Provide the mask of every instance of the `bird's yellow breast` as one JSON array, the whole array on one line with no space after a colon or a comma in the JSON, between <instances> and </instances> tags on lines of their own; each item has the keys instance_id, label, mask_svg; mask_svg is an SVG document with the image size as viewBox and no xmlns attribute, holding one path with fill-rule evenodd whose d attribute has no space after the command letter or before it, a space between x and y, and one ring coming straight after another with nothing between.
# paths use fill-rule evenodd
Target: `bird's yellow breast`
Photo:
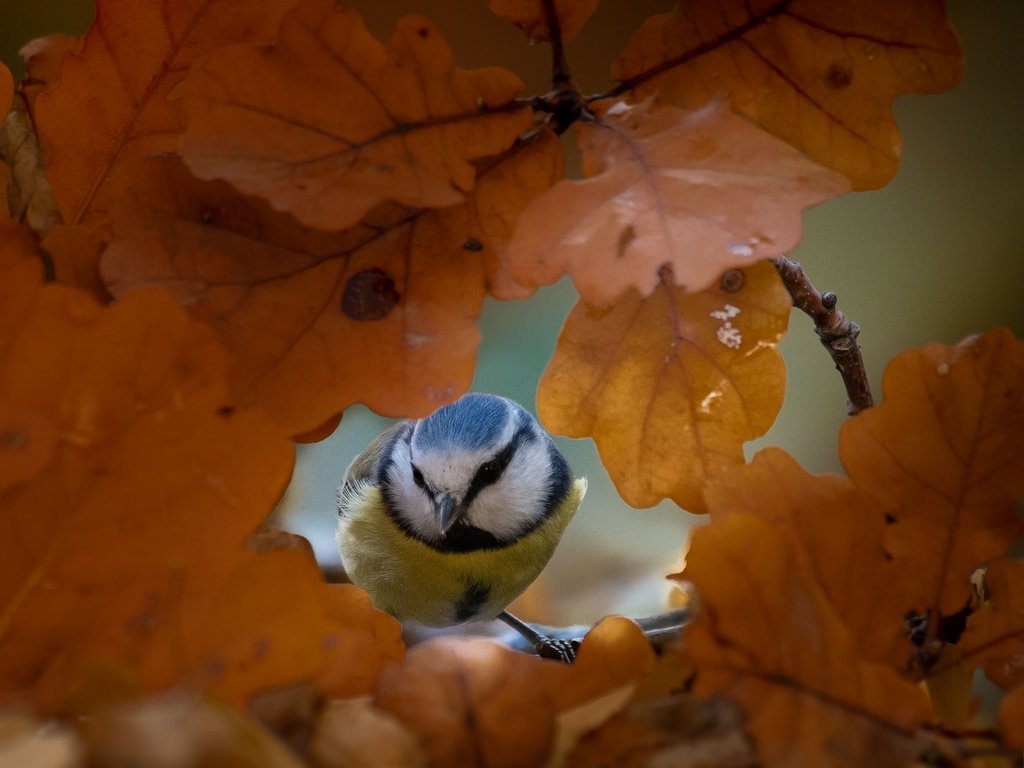
<instances>
[{"instance_id":1,"label":"bird's yellow breast","mask_svg":"<svg viewBox=\"0 0 1024 768\"><path fill-rule=\"evenodd\" d=\"M551 556L565 528L579 507L586 490L586 479L575 479L563 500L541 525L505 547L464 552L442 552L405 533L389 514L380 488L367 482L353 490L343 510L338 530L338 541L344 565L352 581L370 595L376 607L402 620L410 619L430 626L446 626L472 620L494 618L536 578Z\"/></svg>"}]
</instances>

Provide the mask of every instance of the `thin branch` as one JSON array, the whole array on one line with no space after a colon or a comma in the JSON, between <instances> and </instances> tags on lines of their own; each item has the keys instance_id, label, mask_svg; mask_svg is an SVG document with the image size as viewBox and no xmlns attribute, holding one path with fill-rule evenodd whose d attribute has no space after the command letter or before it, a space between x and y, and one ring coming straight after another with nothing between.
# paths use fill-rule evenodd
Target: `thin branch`
<instances>
[{"instance_id":1,"label":"thin branch","mask_svg":"<svg viewBox=\"0 0 1024 768\"><path fill-rule=\"evenodd\" d=\"M780 256L774 264L792 298L794 306L811 317L820 340L828 351L842 377L848 396L847 409L848 415L854 415L873 405L873 399L860 348L856 341L861 328L836 308L837 298L833 292L819 293L811 284L800 265Z\"/></svg>"}]
</instances>

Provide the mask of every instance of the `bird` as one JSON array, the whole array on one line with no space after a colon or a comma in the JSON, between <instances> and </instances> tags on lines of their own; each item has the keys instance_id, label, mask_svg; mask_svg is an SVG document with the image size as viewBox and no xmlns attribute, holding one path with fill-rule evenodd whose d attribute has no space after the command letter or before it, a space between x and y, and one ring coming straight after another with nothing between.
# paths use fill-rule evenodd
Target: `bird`
<instances>
[{"instance_id":1,"label":"bird","mask_svg":"<svg viewBox=\"0 0 1024 768\"><path fill-rule=\"evenodd\" d=\"M369 594L375 607L401 620L434 627L446 627L483 619L500 619L525 637L540 656L572 663L577 643L546 636L505 609L533 581L549 560L586 494L587 479L574 477L564 456L534 416L514 400L487 393L469 393L422 419L400 421L379 435L348 467L339 488L337 541L344 568L352 583Z\"/></svg>"}]
</instances>

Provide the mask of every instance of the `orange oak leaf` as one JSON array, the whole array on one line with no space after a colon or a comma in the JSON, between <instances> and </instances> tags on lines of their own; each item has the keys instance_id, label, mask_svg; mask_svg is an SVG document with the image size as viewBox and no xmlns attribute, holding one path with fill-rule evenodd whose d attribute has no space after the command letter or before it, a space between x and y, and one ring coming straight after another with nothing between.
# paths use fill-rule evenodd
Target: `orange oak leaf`
<instances>
[{"instance_id":1,"label":"orange oak leaf","mask_svg":"<svg viewBox=\"0 0 1024 768\"><path fill-rule=\"evenodd\" d=\"M553 432L572 437L592 436L620 495L633 506L651 506L666 496L691 512L704 511L701 489L709 479L743 464L742 443L763 433L772 424L782 403L785 373L776 345L786 330L792 303L770 262L726 273L717 287L693 294L665 283L646 300L631 291L609 310L578 303L567 318L553 356L539 385L537 405L542 422Z\"/></svg>"},{"instance_id":2,"label":"orange oak leaf","mask_svg":"<svg viewBox=\"0 0 1024 768\"><path fill-rule=\"evenodd\" d=\"M908 641L904 618L909 611L922 608L910 602L899 586L912 576L908 562L893 559L884 547L885 514L876 500L844 477L836 475L811 476L793 458L780 449L767 448L758 453L749 465L738 467L711 482L703 494L713 524L736 515L753 515L790 535L797 561L826 595L837 615L841 617L862 658L904 669L914 649Z\"/></svg>"},{"instance_id":3,"label":"orange oak leaf","mask_svg":"<svg viewBox=\"0 0 1024 768\"><path fill-rule=\"evenodd\" d=\"M403 664L384 671L380 678L374 700L376 706L401 721L418 739L426 754L430 765L472 768L521 766L525 768L542 765L554 744L555 707L548 690L538 679L553 663L510 650L486 639L443 639L429 642L412 648Z\"/></svg>"},{"instance_id":4,"label":"orange oak leaf","mask_svg":"<svg viewBox=\"0 0 1024 768\"><path fill-rule=\"evenodd\" d=\"M523 284L546 284L569 272L584 301L606 307L631 286L647 296L657 287L661 267L670 265L677 283L695 291L709 286L725 269L779 256L794 247L802 235L802 209L845 191L849 187L842 177L810 161L783 142L760 131L719 103L691 113L667 106L605 104L596 121L579 123L576 131L583 153L584 180L564 180L532 203L523 214L508 253L510 273Z\"/></svg>"},{"instance_id":5,"label":"orange oak leaf","mask_svg":"<svg viewBox=\"0 0 1024 768\"><path fill-rule=\"evenodd\" d=\"M695 694L702 697L723 696L736 700L747 713L746 730L753 739L764 766L879 765L908 765L911 733L931 717L925 692L887 667L863 661L839 616L816 584L800 565L789 535L752 516L738 514L694 531L682 577L694 583L702 609L684 634L684 653L696 668Z\"/></svg>"},{"instance_id":6,"label":"orange oak leaf","mask_svg":"<svg viewBox=\"0 0 1024 768\"><path fill-rule=\"evenodd\" d=\"M984 667L987 675L992 681L1007 690L1024 685L1024 563L1001 558L988 567L985 578L989 600L968 617L966 630L957 644L960 662L969 668Z\"/></svg>"},{"instance_id":7,"label":"orange oak leaf","mask_svg":"<svg viewBox=\"0 0 1024 768\"><path fill-rule=\"evenodd\" d=\"M89 292L103 303L109 301L110 295L100 275L99 266L101 255L108 241L109 235L103 229L82 224L58 226L48 232L40 245L48 257L53 269L54 279L59 283L80 288Z\"/></svg>"},{"instance_id":8,"label":"orange oak leaf","mask_svg":"<svg viewBox=\"0 0 1024 768\"><path fill-rule=\"evenodd\" d=\"M545 0L488 0L488 7L492 12L520 28L529 38L532 44L550 41L550 22L547 16ZM597 8L598 0L552 0L551 4L557 21L561 40L566 43L575 38L580 30Z\"/></svg>"},{"instance_id":9,"label":"orange oak leaf","mask_svg":"<svg viewBox=\"0 0 1024 768\"><path fill-rule=\"evenodd\" d=\"M95 19L86 35L80 52L68 51L63 57L59 81L35 100L35 117L42 140L49 152L47 170L67 224L92 223L104 216L109 203L106 182L121 162L153 152L174 150L185 121L181 86L194 60L218 48L236 43L269 41L275 32L281 16L296 0L262 0L241 4L227 0L98 0Z\"/></svg>"},{"instance_id":10,"label":"orange oak leaf","mask_svg":"<svg viewBox=\"0 0 1024 768\"><path fill-rule=\"evenodd\" d=\"M768 0L707 3L682 0L672 12L649 18L634 35L612 72L621 83L615 92L631 91L636 99L647 97L693 109L725 93L736 110L802 151L811 158L848 176L856 190L887 185L897 170L903 144L891 110L892 99L900 94L941 92L955 86L964 63L959 39L950 27L942 0L906 0L837 4L828 0Z\"/></svg>"},{"instance_id":11,"label":"orange oak leaf","mask_svg":"<svg viewBox=\"0 0 1024 768\"><path fill-rule=\"evenodd\" d=\"M375 705L402 721L420 740L432 766L542 766L556 747L559 715L624 686L633 686L656 666L652 648L637 626L626 618L614 617L600 623L585 637L575 664L569 667L512 651L489 640L452 638L432 641L412 649L402 665L383 672L375 696ZM628 694L619 700L622 707L630 700Z\"/></svg>"},{"instance_id":12,"label":"orange oak leaf","mask_svg":"<svg viewBox=\"0 0 1024 768\"><path fill-rule=\"evenodd\" d=\"M894 523L886 527L886 549L895 557L912 563L915 580L900 589L914 590L913 600L933 616L949 616L967 605L971 590L970 577L976 567L1001 554L1024 532L1024 523L1013 513L1012 502L1024 496L1024 346L1007 329L996 329L981 337L971 337L952 347L934 344L900 354L888 365L883 381L885 402L844 423L840 433L840 457L853 482L876 496Z\"/></svg>"},{"instance_id":13,"label":"orange oak leaf","mask_svg":"<svg viewBox=\"0 0 1024 768\"><path fill-rule=\"evenodd\" d=\"M6 535L0 539L0 692L7 697L28 697L45 709L61 708L97 664L121 668L145 690L186 682L238 704L262 688L303 679L320 679L341 691L368 690L367 673L397 659L397 622L367 609L338 610L313 559L300 552L252 553L244 543L277 501L290 475L293 448L269 420L257 412L225 409L227 355L208 328L190 318L163 292L141 291L104 310L88 294L54 285L39 289L39 271L0 285L0 306L20 302L22 311L6 329L0 353L0 434L11 436L16 452L43 449L14 476L4 475L0 517ZM361 662L347 680L333 652L358 647Z\"/></svg>"},{"instance_id":14,"label":"orange oak leaf","mask_svg":"<svg viewBox=\"0 0 1024 768\"><path fill-rule=\"evenodd\" d=\"M24 45L19 51L19 55L25 63L26 74L21 84L21 93L25 97L29 113L34 115L35 101L39 94L53 86L58 80L64 57L69 52L80 53L85 39L84 35L53 34L43 37L34 39Z\"/></svg>"},{"instance_id":15,"label":"orange oak leaf","mask_svg":"<svg viewBox=\"0 0 1024 768\"><path fill-rule=\"evenodd\" d=\"M305 0L282 20L278 42L270 49L252 46L228 48L205 59L189 78L189 124L181 150L191 170L203 179L224 179L244 192L259 196L308 225L335 231L355 224L377 204L388 199L408 206L441 208L459 204L475 182L474 160L505 151L533 123L532 111L512 101L523 85L513 73L497 68L466 70L455 68L452 52L432 23L422 16L400 19L388 48L372 37L355 11L337 8L333 0Z\"/></svg>"},{"instance_id":16,"label":"orange oak leaf","mask_svg":"<svg viewBox=\"0 0 1024 768\"><path fill-rule=\"evenodd\" d=\"M261 404L295 435L312 430L355 401L391 416L423 415L458 396L470 383L479 335L474 323L487 289L504 297L513 292L499 265L498 253L524 203L551 184L562 168L558 139L545 131L487 168L466 204L439 211L384 206L358 226L335 235L308 229L256 198L245 198L223 182L199 182L173 157L142 160L123 180L122 206L115 219L115 240L103 255L102 271L116 297L144 284L166 286L196 316L212 324L238 359L231 384L236 402Z\"/></svg>"},{"instance_id":17,"label":"orange oak leaf","mask_svg":"<svg viewBox=\"0 0 1024 768\"><path fill-rule=\"evenodd\" d=\"M15 338L14 332L31 308L42 285L44 276L42 256L31 231L23 224L0 217L0 299L0 355L5 355Z\"/></svg>"}]
</instances>

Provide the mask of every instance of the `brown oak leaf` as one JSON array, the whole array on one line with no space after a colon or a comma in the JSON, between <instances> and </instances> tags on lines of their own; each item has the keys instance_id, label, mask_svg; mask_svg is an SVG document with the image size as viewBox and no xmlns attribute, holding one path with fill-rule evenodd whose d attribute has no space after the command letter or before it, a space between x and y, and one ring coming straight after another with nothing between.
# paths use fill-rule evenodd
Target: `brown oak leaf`
<instances>
[{"instance_id":1,"label":"brown oak leaf","mask_svg":"<svg viewBox=\"0 0 1024 768\"><path fill-rule=\"evenodd\" d=\"M694 531L682 577L693 583L699 597L700 612L685 632L684 654L696 668L695 694L702 697L724 696L740 702L747 716L745 730L754 740L762 766L814 767L833 764L899 766L912 763L913 732L931 717L925 692L887 667L863 661L841 619L820 588L801 566L790 535L757 518L740 513Z\"/></svg>"},{"instance_id":2,"label":"brown oak leaf","mask_svg":"<svg viewBox=\"0 0 1024 768\"><path fill-rule=\"evenodd\" d=\"M726 269L778 256L795 246L802 234L802 209L848 190L848 184L839 175L812 162L781 141L755 128L718 102L694 113L667 106L629 106L619 102L603 105L596 120L578 123L577 136L583 152L583 180L563 180L532 203L524 212L508 252L509 270L523 284L550 284L568 271L583 299L593 305L608 306L630 287L647 296L658 286L660 268L670 265L676 282L692 290L704 289Z\"/></svg>"},{"instance_id":3,"label":"brown oak leaf","mask_svg":"<svg viewBox=\"0 0 1024 768\"><path fill-rule=\"evenodd\" d=\"M1006 690L1024 685L1024 563L1002 558L988 566L985 578L989 600L968 617L966 630L957 644L959 662L969 668L984 667L987 676Z\"/></svg>"},{"instance_id":4,"label":"brown oak leaf","mask_svg":"<svg viewBox=\"0 0 1024 768\"><path fill-rule=\"evenodd\" d=\"M3 473L0 520L7 534L0 539L0 690L4 696L29 698L44 710L72 706L97 664L122 670L143 690L183 683L205 689L237 705L261 689L307 677L341 693L367 692L370 673L402 656L396 621L371 609L361 593L343 610L331 605L339 588L325 585L313 559L301 551L254 554L244 543L277 501L290 475L293 448L269 420L257 412L225 409L227 355L208 328L190 318L163 292L141 291L104 310L87 294L61 286L41 287L41 271L26 254L9 256L5 237L0 248L3 277L0 306L17 308L0 345L0 435L21 463Z\"/></svg>"},{"instance_id":5,"label":"brown oak leaf","mask_svg":"<svg viewBox=\"0 0 1024 768\"><path fill-rule=\"evenodd\" d=\"M245 198L223 182L199 182L174 157L143 160L121 180L121 206L115 218L115 240L103 255L102 272L116 297L145 284L166 286L196 316L210 323L238 359L231 384L236 402L260 404L296 435L313 430L353 402L363 402L376 411L396 416L424 415L463 392L470 385L479 335L474 322L487 290L506 298L523 291L504 276L497 256L522 206L552 183L562 170L558 139L544 131L485 169L467 203L439 211L383 206L354 228L333 234L308 229L256 198Z\"/></svg>"},{"instance_id":6,"label":"brown oak leaf","mask_svg":"<svg viewBox=\"0 0 1024 768\"><path fill-rule=\"evenodd\" d=\"M236 43L269 41L276 31L280 17L296 0L260 0L242 4L227 0L98 0L95 18L78 53L72 49L64 53L58 82L36 98L34 114L42 141L48 152L47 171L67 224L92 223L104 217L109 203L106 182L121 162L153 152L174 150L185 121L181 86L194 60L218 48Z\"/></svg>"},{"instance_id":7,"label":"brown oak leaf","mask_svg":"<svg viewBox=\"0 0 1024 768\"><path fill-rule=\"evenodd\" d=\"M10 109L14 92L14 86L12 74L4 63L0 61L0 119L5 116Z\"/></svg>"},{"instance_id":8,"label":"brown oak leaf","mask_svg":"<svg viewBox=\"0 0 1024 768\"><path fill-rule=\"evenodd\" d=\"M886 550L913 565L914 580L901 585L925 611L934 617L951 615L967 605L971 591L970 578L974 569L1002 553L1024 532L1024 523L1013 513L1013 501L1024 496L1024 346L1007 329L996 329L983 336L969 338L952 347L934 344L900 354L888 365L883 380L885 402L845 422L840 433L840 456L849 475L858 486L875 495L894 523L886 527ZM934 635L938 621L929 622Z\"/></svg>"},{"instance_id":9,"label":"brown oak leaf","mask_svg":"<svg viewBox=\"0 0 1024 768\"><path fill-rule=\"evenodd\" d=\"M624 500L635 506L651 506L667 496L691 512L704 511L701 489L708 480L743 464L742 443L764 433L774 420L782 402L785 379L783 362L775 346L786 330L792 303L772 265L765 262L727 273L716 288L692 294L665 283L647 299L629 291L614 307L603 309L579 302L569 314L539 387L537 406L542 422L553 432L572 437L593 436L603 461Z\"/></svg>"},{"instance_id":10,"label":"brown oak leaf","mask_svg":"<svg viewBox=\"0 0 1024 768\"><path fill-rule=\"evenodd\" d=\"M892 99L900 94L941 92L957 84L964 63L959 39L949 25L942 0L901 0L838 4L829 0L726 0L714 3L682 0L673 11L649 18L635 34L612 70L621 83L616 92L631 91L636 99L652 96L659 101L693 109L725 93L736 110L824 165L840 171L851 180L855 189L877 188L888 183L897 170L903 144L891 110Z\"/></svg>"},{"instance_id":11,"label":"brown oak leaf","mask_svg":"<svg viewBox=\"0 0 1024 768\"><path fill-rule=\"evenodd\" d=\"M224 179L244 192L259 196L308 225L335 231L355 224L377 204L388 199L407 206L441 208L459 204L475 184L474 160L505 151L533 123L532 111L512 101L523 85L517 76L501 68L456 69L452 52L432 23L422 16L400 19L389 47L372 38L356 11L337 8L333 0L304 0L282 20L278 41L273 47L239 46L221 51L205 59L189 78L189 124L181 150L191 170L203 179Z\"/></svg>"},{"instance_id":12,"label":"brown oak leaf","mask_svg":"<svg viewBox=\"0 0 1024 768\"><path fill-rule=\"evenodd\" d=\"M25 98L29 114L35 115L35 101L39 94L47 90L57 82L65 54L72 52L80 53L85 39L84 35L54 34L34 39L24 45L18 52L25 64L26 74L19 89Z\"/></svg>"},{"instance_id":13,"label":"brown oak leaf","mask_svg":"<svg viewBox=\"0 0 1024 768\"><path fill-rule=\"evenodd\" d=\"M856 487L849 479L838 475L811 476L789 455L777 448L767 448L758 453L749 465L738 467L713 481L705 490L704 496L713 524L736 515L753 515L790 535L797 561L825 593L837 615L841 617L862 658L904 669L914 649L907 638L905 619L907 612L922 607L911 603L899 585L912 576L910 563L893 559L884 546L886 524L883 509L872 496Z\"/></svg>"}]
</instances>

